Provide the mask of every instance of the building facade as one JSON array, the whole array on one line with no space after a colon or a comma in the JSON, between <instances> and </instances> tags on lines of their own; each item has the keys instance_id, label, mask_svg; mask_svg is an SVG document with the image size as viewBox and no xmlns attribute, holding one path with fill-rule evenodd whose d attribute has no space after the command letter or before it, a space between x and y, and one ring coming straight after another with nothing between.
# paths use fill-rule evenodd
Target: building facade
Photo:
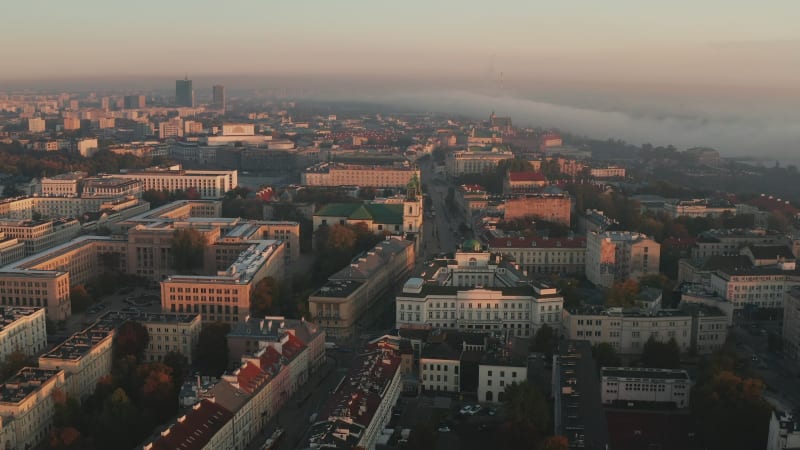
<instances>
[{"instance_id":1,"label":"building facade","mask_svg":"<svg viewBox=\"0 0 800 450\"><path fill-rule=\"evenodd\" d=\"M567 275L583 275L586 265L586 239L582 237L566 238L524 237L509 237L505 238L496 238L489 241L489 251L510 257L529 277L558 274Z\"/></svg>"},{"instance_id":2,"label":"building facade","mask_svg":"<svg viewBox=\"0 0 800 450\"><path fill-rule=\"evenodd\" d=\"M601 398L604 405L624 404L630 406L631 403L644 403L648 404L661 403L673 404L678 408L688 408L692 383L687 372L682 370L629 367L602 367L601 372Z\"/></svg>"},{"instance_id":3,"label":"building facade","mask_svg":"<svg viewBox=\"0 0 800 450\"><path fill-rule=\"evenodd\" d=\"M660 244L643 234L632 232L607 232L602 233L592 232L587 235L586 266L585 274L588 280L598 286L610 287L616 282L639 278L650 273L659 273L660 255Z\"/></svg>"}]
</instances>

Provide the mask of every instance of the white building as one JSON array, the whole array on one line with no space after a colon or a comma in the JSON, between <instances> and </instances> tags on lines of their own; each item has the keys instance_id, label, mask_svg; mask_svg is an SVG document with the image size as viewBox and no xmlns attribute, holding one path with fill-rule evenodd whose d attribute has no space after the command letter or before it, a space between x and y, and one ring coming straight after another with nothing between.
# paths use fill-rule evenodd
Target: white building
<instances>
[{"instance_id":1,"label":"white building","mask_svg":"<svg viewBox=\"0 0 800 450\"><path fill-rule=\"evenodd\" d=\"M767 450L785 450L800 449L800 425L792 414L776 411L772 411L768 434Z\"/></svg>"},{"instance_id":2,"label":"white building","mask_svg":"<svg viewBox=\"0 0 800 450\"><path fill-rule=\"evenodd\" d=\"M616 282L639 278L650 273L659 273L660 255L660 244L643 234L632 232L613 232L607 231L602 233L592 232L587 234L586 267L585 273L588 280L598 286L610 287Z\"/></svg>"},{"instance_id":3,"label":"white building","mask_svg":"<svg viewBox=\"0 0 800 450\"><path fill-rule=\"evenodd\" d=\"M445 162L446 172L449 177L458 177L467 174L481 173L495 169L501 161L515 158L513 152L499 149L495 147L488 151L481 149L474 149L459 151L455 151L447 154Z\"/></svg>"},{"instance_id":4,"label":"white building","mask_svg":"<svg viewBox=\"0 0 800 450\"><path fill-rule=\"evenodd\" d=\"M46 323L45 309L41 307L5 307L0 309L0 360L4 360L10 354L17 351L30 355L35 355L42 351L47 344Z\"/></svg>"},{"instance_id":5,"label":"white building","mask_svg":"<svg viewBox=\"0 0 800 450\"><path fill-rule=\"evenodd\" d=\"M689 406L690 394L692 383L687 372L682 370L624 367L602 367L601 372L601 398L604 405L622 404L628 406L632 403L670 403L679 408L685 408Z\"/></svg>"},{"instance_id":6,"label":"white building","mask_svg":"<svg viewBox=\"0 0 800 450\"><path fill-rule=\"evenodd\" d=\"M183 170L178 166L174 166L167 169L150 169L143 171L131 171L113 175L116 177L140 180L143 184L143 191L154 190L160 191L165 190L169 192L182 191L192 188L196 189L202 199L210 199L221 198L229 191L238 186L238 172L234 170Z\"/></svg>"},{"instance_id":7,"label":"white building","mask_svg":"<svg viewBox=\"0 0 800 450\"><path fill-rule=\"evenodd\" d=\"M33 117L28 119L28 128L29 132L34 133L40 133L45 131L45 120L37 117Z\"/></svg>"},{"instance_id":8,"label":"white building","mask_svg":"<svg viewBox=\"0 0 800 450\"><path fill-rule=\"evenodd\" d=\"M462 330L508 330L513 336L532 337L538 328L545 324L556 329L560 330L563 299L556 288L543 283L531 284L515 269L487 252L473 251L458 251L454 260L441 260L431 263L425 271L426 278L410 278L396 298L396 322L398 327L426 327Z\"/></svg>"},{"instance_id":9,"label":"white building","mask_svg":"<svg viewBox=\"0 0 800 450\"><path fill-rule=\"evenodd\" d=\"M504 401L504 392L507 386L527 380L527 368L525 360L515 360L509 356L492 353L487 353L480 361L478 369L478 401L490 403L500 403Z\"/></svg>"}]
</instances>

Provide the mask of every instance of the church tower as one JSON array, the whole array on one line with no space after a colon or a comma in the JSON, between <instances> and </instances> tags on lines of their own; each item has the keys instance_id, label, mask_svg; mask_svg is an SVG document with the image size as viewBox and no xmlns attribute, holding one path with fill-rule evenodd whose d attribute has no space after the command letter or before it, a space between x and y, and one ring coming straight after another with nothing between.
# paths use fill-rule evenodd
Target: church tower
<instances>
[{"instance_id":1,"label":"church tower","mask_svg":"<svg viewBox=\"0 0 800 450\"><path fill-rule=\"evenodd\" d=\"M415 172L406 188L406 194L403 205L404 209L403 214L403 231L407 234L418 234L421 230L423 218L423 207L422 194L419 180Z\"/></svg>"}]
</instances>

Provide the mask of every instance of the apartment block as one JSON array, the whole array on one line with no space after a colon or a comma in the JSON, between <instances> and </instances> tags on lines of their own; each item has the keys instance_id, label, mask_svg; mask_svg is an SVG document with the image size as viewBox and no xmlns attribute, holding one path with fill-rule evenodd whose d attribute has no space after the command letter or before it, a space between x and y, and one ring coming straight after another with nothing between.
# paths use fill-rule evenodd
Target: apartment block
<instances>
[{"instance_id":1,"label":"apartment block","mask_svg":"<svg viewBox=\"0 0 800 450\"><path fill-rule=\"evenodd\" d=\"M47 342L45 310L40 307L0 307L0 360L4 360L10 354L19 350L27 355L34 355L45 349Z\"/></svg>"},{"instance_id":2,"label":"apartment block","mask_svg":"<svg viewBox=\"0 0 800 450\"><path fill-rule=\"evenodd\" d=\"M480 147L475 147L468 150L455 151L447 154L445 162L446 173L450 177L458 177L467 174L478 174L490 171L495 170L500 162L514 158L514 154L510 151L495 147L490 150L486 150Z\"/></svg>"},{"instance_id":3,"label":"apartment block","mask_svg":"<svg viewBox=\"0 0 800 450\"><path fill-rule=\"evenodd\" d=\"M396 402L401 391L401 379L399 343L393 339L385 337L371 342L357 355L343 382L339 384L323 407L309 433L308 448L359 448L374 450L379 437L391 416L392 408Z\"/></svg>"},{"instance_id":4,"label":"apartment block","mask_svg":"<svg viewBox=\"0 0 800 450\"><path fill-rule=\"evenodd\" d=\"M587 235L586 269L585 273L588 280L598 286L610 287L616 282L624 281L628 279L637 279L647 274L659 272L660 256L660 244L644 234L632 232L607 231L602 233L592 232Z\"/></svg>"},{"instance_id":5,"label":"apartment block","mask_svg":"<svg viewBox=\"0 0 800 450\"><path fill-rule=\"evenodd\" d=\"M36 448L45 441L53 427L53 417L55 413L55 402L53 394L65 385L65 376L64 371L30 367L25 367L3 383L0 387L0 418L2 422L2 434L4 438L4 445L8 448Z\"/></svg>"},{"instance_id":6,"label":"apartment block","mask_svg":"<svg viewBox=\"0 0 800 450\"><path fill-rule=\"evenodd\" d=\"M389 238L378 244L365 255L330 277L327 283L309 297L309 306L310 314L314 321L324 328L328 335L335 338L349 337L353 332L355 325L376 301L409 273L414 264L415 254L413 242L398 238Z\"/></svg>"}]
</instances>

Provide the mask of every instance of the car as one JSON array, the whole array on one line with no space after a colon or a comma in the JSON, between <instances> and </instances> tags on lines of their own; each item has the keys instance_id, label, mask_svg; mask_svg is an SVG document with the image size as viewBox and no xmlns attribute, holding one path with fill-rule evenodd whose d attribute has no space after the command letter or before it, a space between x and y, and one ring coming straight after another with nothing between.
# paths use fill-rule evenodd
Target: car
<instances>
[{"instance_id":1,"label":"car","mask_svg":"<svg viewBox=\"0 0 800 450\"><path fill-rule=\"evenodd\" d=\"M496 408L492 408L494 407L488 409L488 415L493 416L495 416L497 411L496 412Z\"/></svg>"},{"instance_id":2,"label":"car","mask_svg":"<svg viewBox=\"0 0 800 450\"><path fill-rule=\"evenodd\" d=\"M459 414L462 415L471 415L472 408L471 405L466 405L459 410Z\"/></svg>"},{"instance_id":3,"label":"car","mask_svg":"<svg viewBox=\"0 0 800 450\"><path fill-rule=\"evenodd\" d=\"M442 425L436 430L441 433L446 433L451 431L451 429L446 425Z\"/></svg>"},{"instance_id":4,"label":"car","mask_svg":"<svg viewBox=\"0 0 800 450\"><path fill-rule=\"evenodd\" d=\"M474 415L478 414L481 410L482 408L481 406L476 404L472 406L472 413L469 415Z\"/></svg>"},{"instance_id":5,"label":"car","mask_svg":"<svg viewBox=\"0 0 800 450\"><path fill-rule=\"evenodd\" d=\"M752 361L758 361L758 356L755 354L753 354L751 358Z\"/></svg>"}]
</instances>

